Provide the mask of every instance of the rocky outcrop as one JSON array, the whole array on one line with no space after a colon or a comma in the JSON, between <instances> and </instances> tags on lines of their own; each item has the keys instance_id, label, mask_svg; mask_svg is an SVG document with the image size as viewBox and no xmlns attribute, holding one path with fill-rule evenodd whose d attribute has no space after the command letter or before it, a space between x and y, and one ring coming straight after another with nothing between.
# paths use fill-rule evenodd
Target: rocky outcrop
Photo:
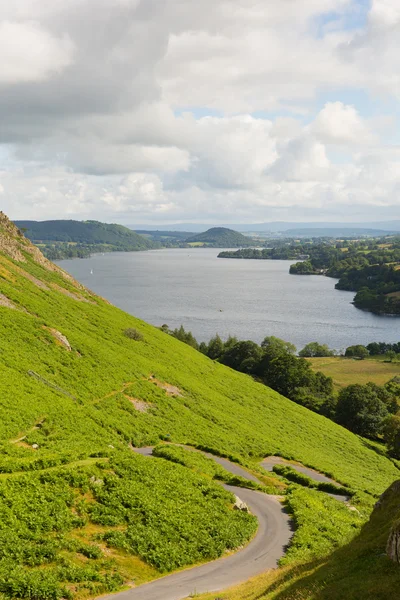
<instances>
[{"instance_id":1,"label":"rocky outcrop","mask_svg":"<svg viewBox=\"0 0 400 600\"><path fill-rule=\"evenodd\" d=\"M386 552L389 558L395 563L400 564L400 520L394 524L390 533L389 538L387 543Z\"/></svg>"},{"instance_id":2,"label":"rocky outcrop","mask_svg":"<svg viewBox=\"0 0 400 600\"><path fill-rule=\"evenodd\" d=\"M0 252L3 253L14 261L26 264L27 260L23 253L24 252L30 255L35 262L49 271L56 272L75 287L83 290L84 286L78 282L68 273L44 257L40 250L24 237L23 233L8 218L4 213L0 211Z\"/></svg>"}]
</instances>

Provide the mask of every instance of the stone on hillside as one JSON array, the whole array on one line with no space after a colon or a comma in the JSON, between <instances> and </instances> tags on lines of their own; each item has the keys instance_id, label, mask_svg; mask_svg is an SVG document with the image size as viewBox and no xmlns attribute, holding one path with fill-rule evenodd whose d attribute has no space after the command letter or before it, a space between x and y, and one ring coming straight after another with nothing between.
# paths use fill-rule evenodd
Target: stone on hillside
<instances>
[{"instance_id":1,"label":"stone on hillside","mask_svg":"<svg viewBox=\"0 0 400 600\"><path fill-rule=\"evenodd\" d=\"M49 330L55 339L64 347L69 351L73 350L72 349L67 337L60 332L55 329L49 329Z\"/></svg>"},{"instance_id":2,"label":"stone on hillside","mask_svg":"<svg viewBox=\"0 0 400 600\"><path fill-rule=\"evenodd\" d=\"M248 506L237 496L235 496L235 503L233 507L234 510L237 510L245 512L249 512Z\"/></svg>"}]
</instances>

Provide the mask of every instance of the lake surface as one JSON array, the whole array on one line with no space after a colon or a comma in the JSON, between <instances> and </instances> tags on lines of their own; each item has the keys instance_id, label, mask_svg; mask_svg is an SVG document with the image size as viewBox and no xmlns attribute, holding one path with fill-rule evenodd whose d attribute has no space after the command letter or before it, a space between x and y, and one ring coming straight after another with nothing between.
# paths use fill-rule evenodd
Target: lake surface
<instances>
[{"instance_id":1,"label":"lake surface","mask_svg":"<svg viewBox=\"0 0 400 600\"><path fill-rule=\"evenodd\" d=\"M218 332L223 337L233 334L240 339L250 339L260 343L266 335L273 335L294 343L299 350L309 341L317 341L339 350L356 343L367 344L373 341L400 342L400 319L375 315L356 309L351 303L355 293L335 290L336 280L320 276L301 276L289 275L289 266L294 261L278 261L218 259L219 249L165 249L156 251L95 255L88 259L57 261L60 265L86 286L124 310L156 326L166 323L172 329L182 324L200 341L207 341Z\"/></svg>"}]
</instances>

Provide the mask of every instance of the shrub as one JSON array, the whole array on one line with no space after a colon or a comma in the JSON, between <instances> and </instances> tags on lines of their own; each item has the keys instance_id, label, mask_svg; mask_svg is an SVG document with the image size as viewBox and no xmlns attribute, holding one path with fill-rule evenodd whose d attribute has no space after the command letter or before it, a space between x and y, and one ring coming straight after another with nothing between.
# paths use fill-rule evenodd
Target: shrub
<instances>
[{"instance_id":1,"label":"shrub","mask_svg":"<svg viewBox=\"0 0 400 600\"><path fill-rule=\"evenodd\" d=\"M143 341L144 337L137 329L133 328L128 328L124 330L124 335L127 337L136 341Z\"/></svg>"}]
</instances>

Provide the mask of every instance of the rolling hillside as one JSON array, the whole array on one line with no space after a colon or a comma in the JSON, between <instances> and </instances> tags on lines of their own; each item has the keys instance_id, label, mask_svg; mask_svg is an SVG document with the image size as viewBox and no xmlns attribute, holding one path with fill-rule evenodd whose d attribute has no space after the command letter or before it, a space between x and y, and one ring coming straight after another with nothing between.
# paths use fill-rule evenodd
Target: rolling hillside
<instances>
[{"instance_id":1,"label":"rolling hillside","mask_svg":"<svg viewBox=\"0 0 400 600\"><path fill-rule=\"evenodd\" d=\"M193 235L185 240L187 243L218 247L233 247L254 246L255 241L231 229L220 227L215 227L197 235Z\"/></svg>"},{"instance_id":2,"label":"rolling hillside","mask_svg":"<svg viewBox=\"0 0 400 600\"><path fill-rule=\"evenodd\" d=\"M15 225L22 230L28 239L42 247L45 253L53 259L68 258L68 252L73 250L76 244L81 252L78 256L92 252L119 251L133 251L153 249L160 246L151 240L123 226L116 224L109 224L93 221L55 220L51 221L15 221Z\"/></svg>"},{"instance_id":3,"label":"rolling hillside","mask_svg":"<svg viewBox=\"0 0 400 600\"><path fill-rule=\"evenodd\" d=\"M329 475L352 490L367 508L400 475L396 466L366 442L328 420L293 403L242 374L215 363L188 346L116 308L88 290L48 260L0 212L0 536L3 544L0 554L0 595L5 598L34 598L38 600L93 596L120 588L125 583L146 581L173 569L218 556L242 544L255 532L253 519L231 510L232 497L213 481L183 466L155 458L154 463L132 453L132 446L154 445L164 440L206 448L215 453L232 457L252 467L264 456L277 455L296 460ZM278 481L271 476L267 483L272 488Z\"/></svg>"}]
</instances>

